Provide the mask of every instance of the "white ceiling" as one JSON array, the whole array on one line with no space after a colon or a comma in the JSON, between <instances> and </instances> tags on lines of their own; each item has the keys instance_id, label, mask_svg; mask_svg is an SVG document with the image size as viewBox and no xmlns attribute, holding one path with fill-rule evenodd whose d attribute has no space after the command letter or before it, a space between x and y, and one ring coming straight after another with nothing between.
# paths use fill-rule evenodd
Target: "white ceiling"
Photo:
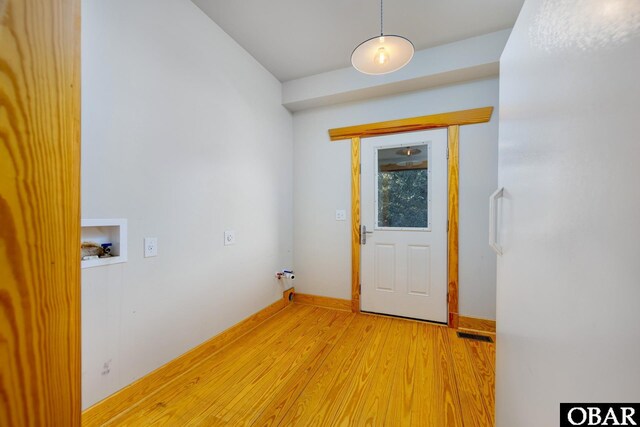
<instances>
[{"instance_id":1,"label":"white ceiling","mask_svg":"<svg viewBox=\"0 0 640 427\"><path fill-rule=\"evenodd\" d=\"M349 66L351 53L355 46L364 40L379 34L380 26L380 4L378 0L193 0L201 9L267 69L281 81L289 80ZM513 26L524 0L387 0L384 4L384 33L402 35L410 39L419 50L507 28Z\"/></svg>"}]
</instances>

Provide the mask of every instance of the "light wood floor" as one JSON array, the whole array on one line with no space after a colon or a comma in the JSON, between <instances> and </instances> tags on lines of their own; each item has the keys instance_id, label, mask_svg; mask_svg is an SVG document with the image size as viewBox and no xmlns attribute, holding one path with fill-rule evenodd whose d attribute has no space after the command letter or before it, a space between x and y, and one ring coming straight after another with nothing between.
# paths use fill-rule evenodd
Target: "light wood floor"
<instances>
[{"instance_id":1,"label":"light wood floor","mask_svg":"<svg viewBox=\"0 0 640 427\"><path fill-rule=\"evenodd\" d=\"M495 345L458 338L454 331L444 327L413 321L293 304L261 324L256 329L209 357L169 383L161 385L155 392L110 420L106 425L159 425L180 426L203 425L281 425L434 426L493 426L494 408Z\"/></svg>"}]
</instances>

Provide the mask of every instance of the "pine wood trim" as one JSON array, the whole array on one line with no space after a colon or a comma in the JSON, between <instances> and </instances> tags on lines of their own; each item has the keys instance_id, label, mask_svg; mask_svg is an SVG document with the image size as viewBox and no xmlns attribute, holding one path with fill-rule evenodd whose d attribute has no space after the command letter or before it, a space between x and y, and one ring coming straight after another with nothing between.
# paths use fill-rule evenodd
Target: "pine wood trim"
<instances>
[{"instance_id":1,"label":"pine wood trim","mask_svg":"<svg viewBox=\"0 0 640 427\"><path fill-rule=\"evenodd\" d=\"M458 310L459 300L458 267L459 173L459 129L461 125L484 123L489 121L493 111L493 106L474 109L396 120L342 128L330 129L329 134L332 141L351 138L351 159L352 235L352 312L360 312L360 174L361 138L445 127L448 129L448 218L449 222L448 239L448 327L457 328L459 319Z\"/></svg>"},{"instance_id":2,"label":"pine wood trim","mask_svg":"<svg viewBox=\"0 0 640 427\"><path fill-rule=\"evenodd\" d=\"M80 0L0 0L0 354L0 426L38 426L42 425L79 426L81 409L80 276Z\"/></svg>"},{"instance_id":3,"label":"pine wood trim","mask_svg":"<svg viewBox=\"0 0 640 427\"><path fill-rule=\"evenodd\" d=\"M294 303L318 306L328 308L350 311L352 309L350 300L306 294L294 293Z\"/></svg>"},{"instance_id":4,"label":"pine wood trim","mask_svg":"<svg viewBox=\"0 0 640 427\"><path fill-rule=\"evenodd\" d=\"M496 321L494 320L485 319L470 317L463 316L459 316L459 320L458 329L463 329L468 330L485 332L492 333L496 333Z\"/></svg>"},{"instance_id":5,"label":"pine wood trim","mask_svg":"<svg viewBox=\"0 0 640 427\"><path fill-rule=\"evenodd\" d=\"M458 323L459 288L458 265L459 237L458 233L459 213L459 126L455 125L448 128L448 306L449 318L448 323L450 327L456 328Z\"/></svg>"},{"instance_id":6,"label":"pine wood trim","mask_svg":"<svg viewBox=\"0 0 640 427\"><path fill-rule=\"evenodd\" d=\"M211 355L249 332L263 322L289 305L284 298L277 301L212 338L157 369L87 409L82 414L82 425L101 425L115 416L125 411L132 405L142 400L145 396L157 391L170 381L180 376L195 365L201 363Z\"/></svg>"},{"instance_id":7,"label":"pine wood trim","mask_svg":"<svg viewBox=\"0 0 640 427\"><path fill-rule=\"evenodd\" d=\"M473 109L456 111L417 117L380 122L330 129L329 134L331 141L350 139L357 137L362 138L378 136L397 133L410 132L430 129L448 127L454 125L463 125L483 123L489 121L493 111L493 106Z\"/></svg>"},{"instance_id":8,"label":"pine wood trim","mask_svg":"<svg viewBox=\"0 0 640 427\"><path fill-rule=\"evenodd\" d=\"M283 292L283 301L285 305L292 303L295 296L295 289L296 288L292 287Z\"/></svg>"},{"instance_id":9,"label":"pine wood trim","mask_svg":"<svg viewBox=\"0 0 640 427\"><path fill-rule=\"evenodd\" d=\"M356 313L360 312L360 253L361 249L360 244L360 229L361 225L360 210L360 189L361 169L360 165L361 161L361 141L359 137L354 137L351 141L351 196L352 240L351 244L352 248L352 296L351 305L352 311Z\"/></svg>"}]
</instances>

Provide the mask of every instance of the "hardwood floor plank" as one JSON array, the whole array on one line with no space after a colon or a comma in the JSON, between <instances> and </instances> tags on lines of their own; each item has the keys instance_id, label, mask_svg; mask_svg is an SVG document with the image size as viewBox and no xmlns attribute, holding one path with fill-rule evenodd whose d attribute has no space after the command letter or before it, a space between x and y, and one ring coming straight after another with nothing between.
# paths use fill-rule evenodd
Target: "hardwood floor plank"
<instances>
[{"instance_id":1,"label":"hardwood floor plank","mask_svg":"<svg viewBox=\"0 0 640 427\"><path fill-rule=\"evenodd\" d=\"M322 425L323 426L330 426L334 425L334 421L341 404L341 398L343 394L353 380L353 372L367 354L367 350L374 340L379 336L384 324L380 319L370 319L361 340L353 349L347 357L341 369L336 372L332 383L326 390L325 398L321 400L320 404L314 412L311 421L305 424L312 426Z\"/></svg>"},{"instance_id":2,"label":"hardwood floor plank","mask_svg":"<svg viewBox=\"0 0 640 427\"><path fill-rule=\"evenodd\" d=\"M346 320L339 333L327 341L327 342L309 361L306 365L300 367L291 377L287 383L275 395L267 406L261 409L250 421L250 425L263 426L267 426L278 425L282 419L289 410L311 379L313 374L317 371L333 348L337 342L346 331L355 317L355 314L351 314Z\"/></svg>"},{"instance_id":3,"label":"hardwood floor plank","mask_svg":"<svg viewBox=\"0 0 640 427\"><path fill-rule=\"evenodd\" d=\"M463 426L462 421L458 394L452 362L446 347L446 328L425 324L420 329L418 337L418 350L416 364L416 381L411 424L415 426Z\"/></svg>"},{"instance_id":4,"label":"hardwood floor plank","mask_svg":"<svg viewBox=\"0 0 640 427\"><path fill-rule=\"evenodd\" d=\"M199 396L205 404L190 408L186 411L185 416L203 424L209 424L210 419L226 422L233 417L236 411L235 406L244 399L250 398L253 389L260 386L264 379L272 372L289 367L299 357L304 357L330 329L330 325L337 319L346 317L349 313L318 308L313 317L303 318L299 334L292 333L265 349L262 353L262 357L244 368L238 370L205 390Z\"/></svg>"},{"instance_id":5,"label":"hardwood floor plank","mask_svg":"<svg viewBox=\"0 0 640 427\"><path fill-rule=\"evenodd\" d=\"M490 426L495 424L494 418L495 416L493 408L495 408L495 372L494 361L489 358L487 350L492 344L469 340L465 340L465 345L474 369L474 374L482 392L483 399L487 413L490 419Z\"/></svg>"},{"instance_id":6,"label":"hardwood floor plank","mask_svg":"<svg viewBox=\"0 0 640 427\"><path fill-rule=\"evenodd\" d=\"M271 376L264 381L262 387L256 387L253 396L236 409L238 414L228 421L233 425L251 425L256 417L260 415L273 399L273 396L281 391L290 394L289 387L294 387L300 383L301 374L309 369L309 366L314 366L316 370L328 355L353 319L354 314L346 311L329 329L322 338L308 354L300 353L294 362L288 366L284 366L278 371L271 372ZM298 395L304 388L300 386Z\"/></svg>"},{"instance_id":7,"label":"hardwood floor plank","mask_svg":"<svg viewBox=\"0 0 640 427\"><path fill-rule=\"evenodd\" d=\"M316 425L323 421L325 414L321 407L326 400L331 398L330 391L350 367L361 351L361 347L370 339L373 331L374 322L366 316L357 316L352 322L348 331L344 334L342 339L312 378L308 385L282 420L280 425Z\"/></svg>"},{"instance_id":8,"label":"hardwood floor plank","mask_svg":"<svg viewBox=\"0 0 640 427\"><path fill-rule=\"evenodd\" d=\"M392 321L389 319L381 318L376 321L376 330L374 335L365 350L359 364L355 365L348 374L348 380L339 394L334 395L334 401L337 407L336 415L326 424L337 426L358 425L360 421L356 418L365 402L362 398L370 386L374 379L373 374L382 354L382 349L388 337Z\"/></svg>"},{"instance_id":9,"label":"hardwood floor plank","mask_svg":"<svg viewBox=\"0 0 640 427\"><path fill-rule=\"evenodd\" d=\"M381 350L381 354L373 374L374 379L370 387L365 395L362 399L364 403L358 408L355 418L360 425L372 426L376 426L380 425L384 422L391 397L391 391L396 368L398 364L397 354L402 334L402 329L407 326L404 321L396 319L391 319L389 334L385 343Z\"/></svg>"},{"instance_id":10,"label":"hardwood floor plank","mask_svg":"<svg viewBox=\"0 0 640 427\"><path fill-rule=\"evenodd\" d=\"M418 339L418 322L406 322L406 327L403 328L400 345L396 356L398 359L398 365L393 379L392 394L393 398L389 401L389 407L387 411L385 425L409 425L411 421L411 404L413 399L414 393L416 359Z\"/></svg>"},{"instance_id":11,"label":"hardwood floor plank","mask_svg":"<svg viewBox=\"0 0 640 427\"><path fill-rule=\"evenodd\" d=\"M115 402L113 406L123 409L107 418L87 425L136 426L277 426L380 426L490 426L494 423L495 345L460 339L450 329L421 322L381 316L373 316L294 303L258 326L248 334L219 350L165 384L161 384L142 399L122 408L123 403Z\"/></svg>"},{"instance_id":12,"label":"hardwood floor plank","mask_svg":"<svg viewBox=\"0 0 640 427\"><path fill-rule=\"evenodd\" d=\"M496 350L496 335L492 336L494 343L482 343L483 345L481 346L484 351L486 355L486 359L490 364L495 377L495 372Z\"/></svg>"},{"instance_id":13,"label":"hardwood floor plank","mask_svg":"<svg viewBox=\"0 0 640 427\"><path fill-rule=\"evenodd\" d=\"M449 342L449 346L453 360L454 370L457 383L464 426L479 426L484 427L493 425L493 411L488 412L485 402L489 397L485 395L480 384L477 379L474 372L474 364L470 359L469 354L466 348L466 340L458 337L455 330L448 329L447 337Z\"/></svg>"},{"instance_id":14,"label":"hardwood floor plank","mask_svg":"<svg viewBox=\"0 0 640 427\"><path fill-rule=\"evenodd\" d=\"M345 311L339 314L333 310L327 310L335 316L326 325L316 339L309 342L304 348L298 347L298 351L292 352L294 357L289 359L285 362L272 365L260 380L253 385L250 395L243 399L236 398L236 402L233 408L233 416L220 416L223 420L227 421L232 425L244 425L257 414L259 414L273 396L284 386L298 369L304 369L308 362L314 360L317 354L332 347L334 342L344 332L345 326L352 320L352 313Z\"/></svg>"},{"instance_id":15,"label":"hardwood floor plank","mask_svg":"<svg viewBox=\"0 0 640 427\"><path fill-rule=\"evenodd\" d=\"M150 419L154 419L153 413L172 412L174 407L180 410L174 415L177 422L193 404L202 400L201 395L219 382L240 371L248 364L261 355L268 346L302 330L304 325L304 319L315 316L318 310L313 307L302 308L293 306L291 311L287 310L279 313L267 322L264 327L232 346L227 347L210 357L206 362L196 366L178 378L171 382L170 386L163 387L140 402L135 406L115 417L112 421L116 421L116 425L137 423L142 426ZM199 385L194 389L194 384Z\"/></svg>"}]
</instances>

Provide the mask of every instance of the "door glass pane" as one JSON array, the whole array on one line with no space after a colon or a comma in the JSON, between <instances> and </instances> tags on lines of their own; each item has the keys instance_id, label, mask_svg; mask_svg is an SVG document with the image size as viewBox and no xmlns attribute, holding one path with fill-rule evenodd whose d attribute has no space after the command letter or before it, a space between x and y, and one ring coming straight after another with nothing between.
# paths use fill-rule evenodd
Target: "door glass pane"
<instances>
[{"instance_id":1,"label":"door glass pane","mask_svg":"<svg viewBox=\"0 0 640 427\"><path fill-rule=\"evenodd\" d=\"M408 147L400 147L380 149L377 152L377 227L414 228L429 228L428 207L429 200L428 187L428 144L421 144Z\"/></svg>"}]
</instances>

